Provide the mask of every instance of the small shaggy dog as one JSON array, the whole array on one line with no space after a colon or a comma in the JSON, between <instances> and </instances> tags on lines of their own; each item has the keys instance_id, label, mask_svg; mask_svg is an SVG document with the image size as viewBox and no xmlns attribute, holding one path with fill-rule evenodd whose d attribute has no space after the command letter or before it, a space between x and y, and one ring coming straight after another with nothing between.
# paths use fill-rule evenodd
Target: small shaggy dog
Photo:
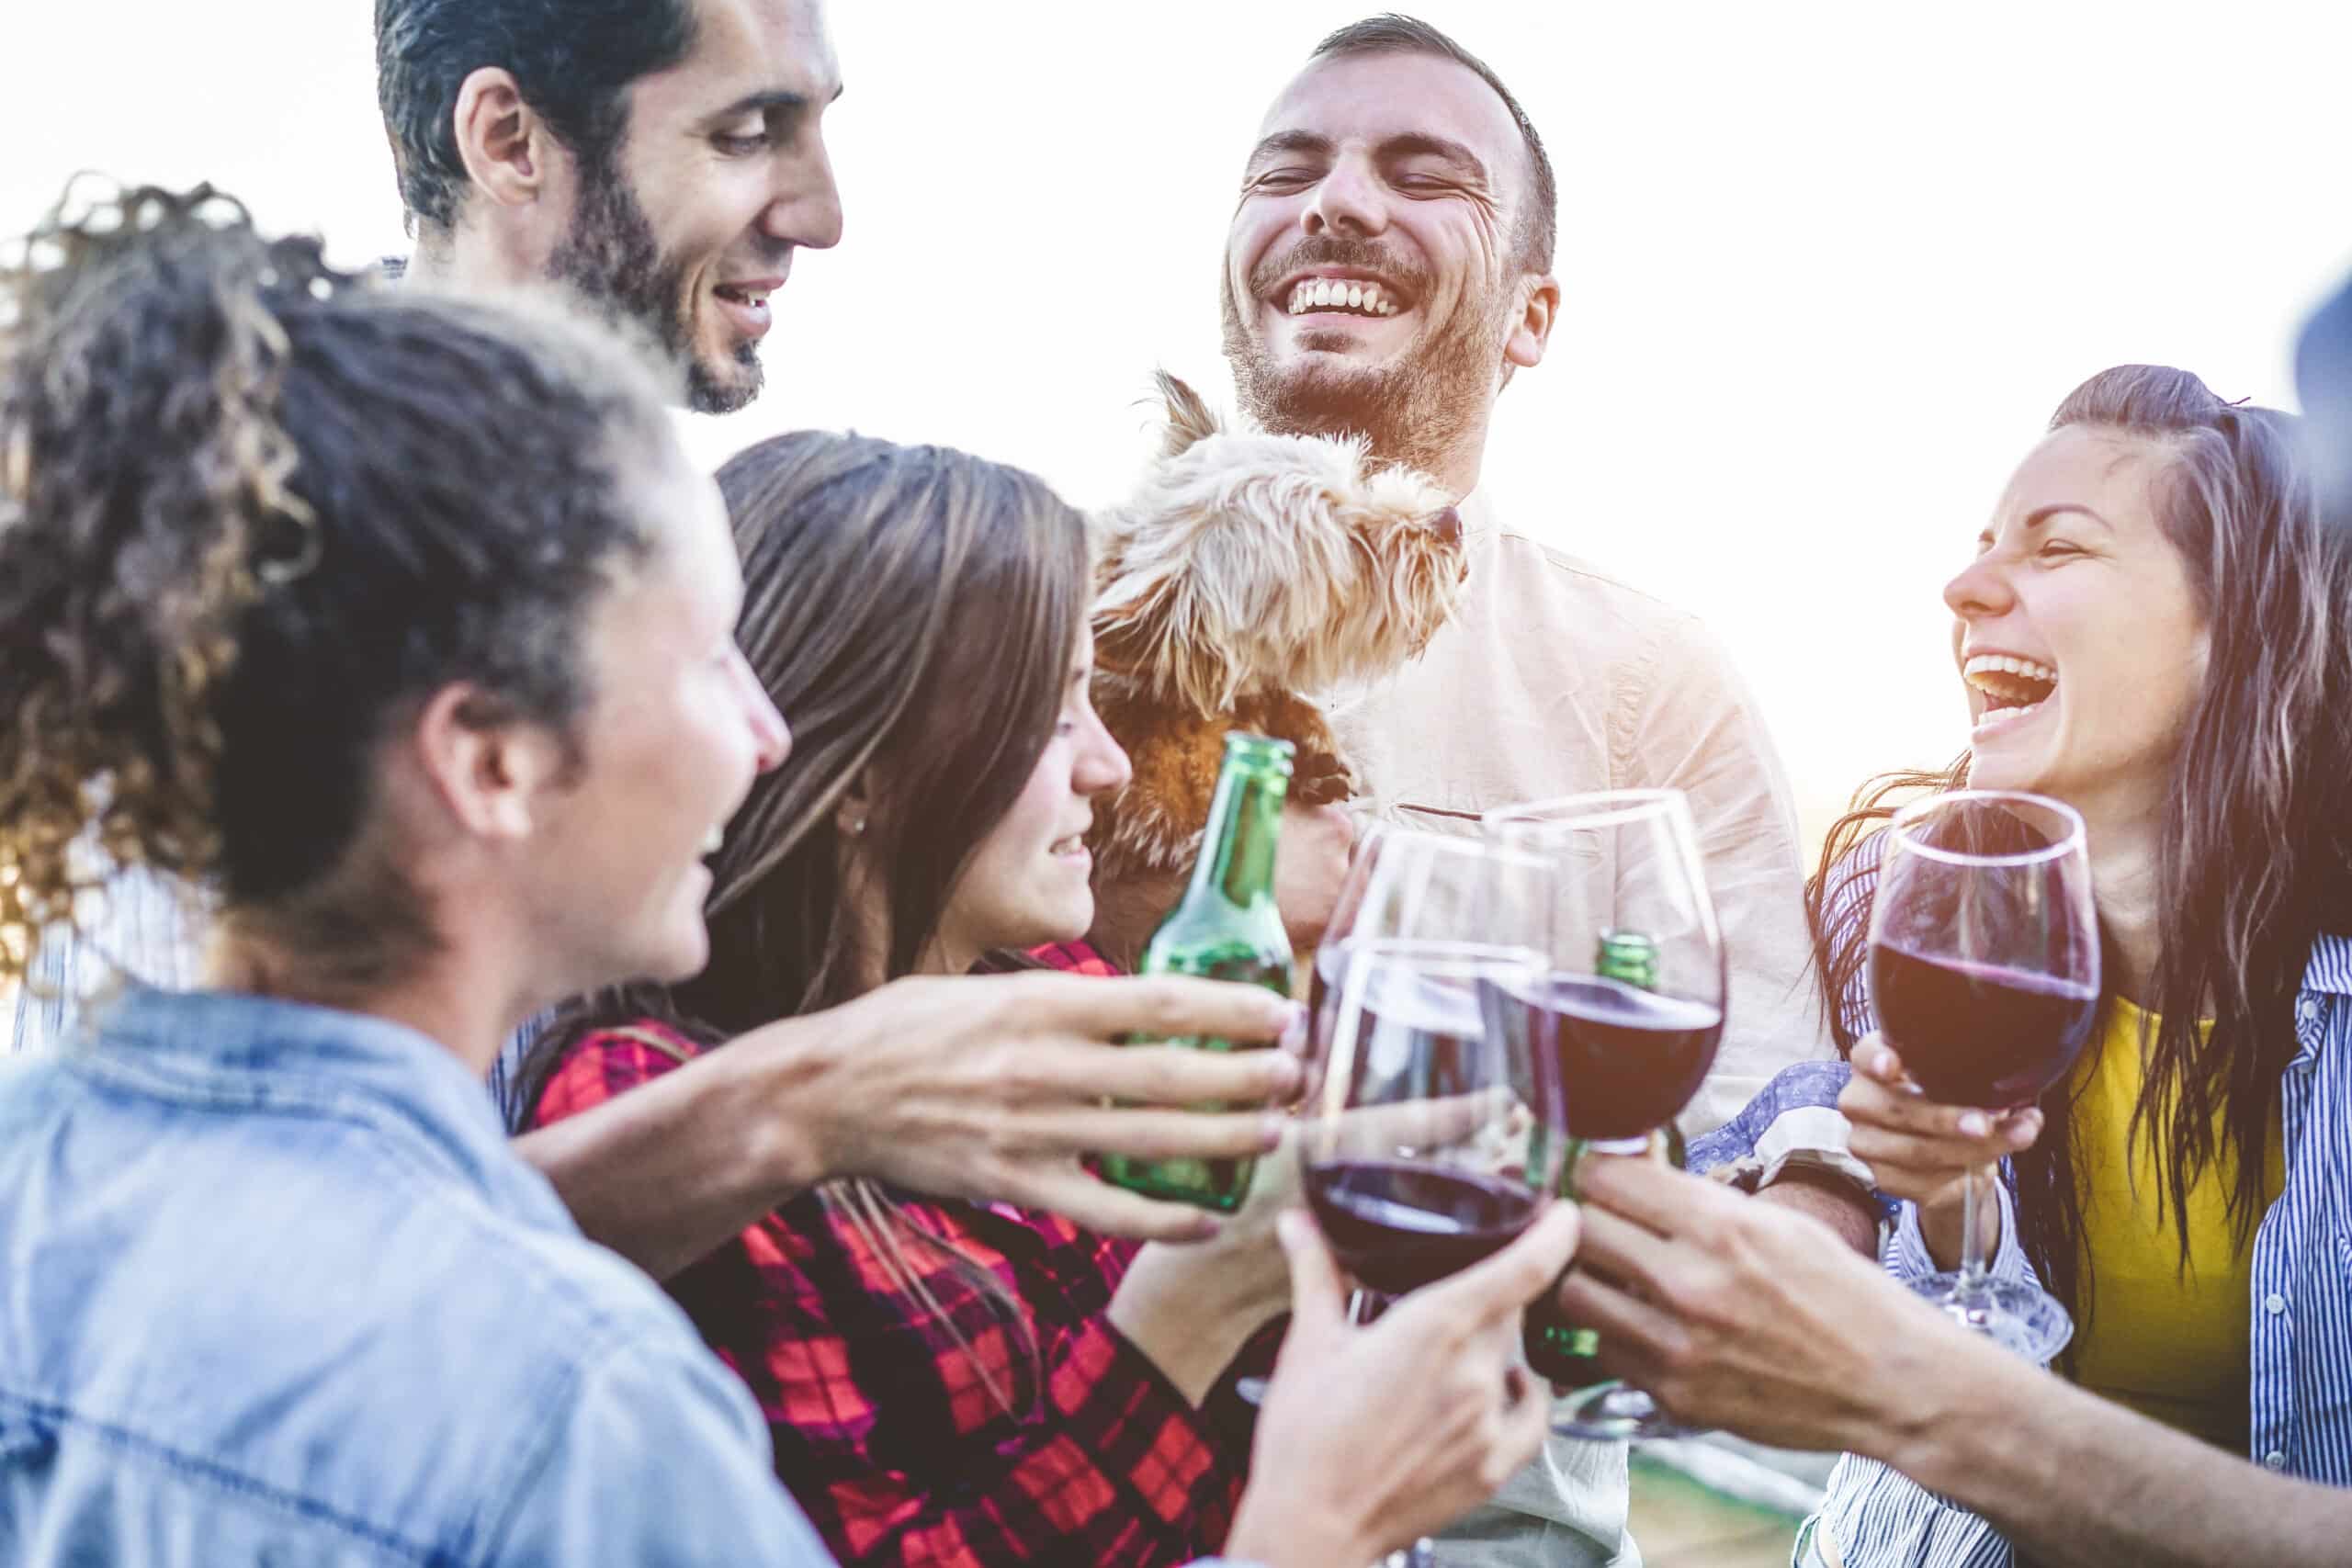
<instances>
[{"instance_id":1,"label":"small shaggy dog","mask_svg":"<svg viewBox=\"0 0 2352 1568\"><path fill-rule=\"evenodd\" d=\"M1343 801L1359 788L1317 701L1339 687L1381 677L1420 653L1458 603L1466 573L1461 521L1437 481L1411 469L1373 466L1365 441L1228 429L1191 388L1162 371L1157 378L1169 419L1159 456L1129 502L1099 518L1094 705L1133 761L1134 780L1102 808L1090 840L1100 871L1114 879L1132 870L1181 871L1197 855L1228 730L1238 728L1288 740L1296 748L1289 799L1311 806Z\"/></svg>"}]
</instances>

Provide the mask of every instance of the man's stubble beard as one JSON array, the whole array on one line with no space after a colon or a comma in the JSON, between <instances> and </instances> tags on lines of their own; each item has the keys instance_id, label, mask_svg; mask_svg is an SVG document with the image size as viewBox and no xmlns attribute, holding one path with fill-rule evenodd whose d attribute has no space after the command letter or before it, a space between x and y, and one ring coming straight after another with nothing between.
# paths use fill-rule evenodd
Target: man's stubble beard
<instances>
[{"instance_id":1,"label":"man's stubble beard","mask_svg":"<svg viewBox=\"0 0 2352 1568\"><path fill-rule=\"evenodd\" d=\"M681 369L684 406L699 413L728 413L756 400L763 385L763 369L755 344L741 343L733 357L746 376L734 382L722 382L694 353L692 326L685 310L685 264L663 255L645 210L610 158L582 164L580 197L570 230L548 261L550 280L568 285L594 307L653 335L660 347Z\"/></svg>"},{"instance_id":2,"label":"man's stubble beard","mask_svg":"<svg viewBox=\"0 0 2352 1568\"><path fill-rule=\"evenodd\" d=\"M1315 355L1285 373L1262 340L1251 335L1227 270L1221 281L1224 347L1243 411L1260 425L1275 433L1367 437L1376 458L1433 473L1444 471L1464 439L1482 425L1496 386L1504 335L1498 299L1467 312L1475 325L1472 331L1436 332L1397 361L1379 367L1355 367L1337 355Z\"/></svg>"}]
</instances>

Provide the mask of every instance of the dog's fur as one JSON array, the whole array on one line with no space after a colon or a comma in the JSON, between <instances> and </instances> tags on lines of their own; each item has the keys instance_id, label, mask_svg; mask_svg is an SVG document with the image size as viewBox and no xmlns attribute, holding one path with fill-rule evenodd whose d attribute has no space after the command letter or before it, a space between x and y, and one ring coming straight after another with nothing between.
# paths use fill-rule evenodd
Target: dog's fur
<instances>
[{"instance_id":1,"label":"dog's fur","mask_svg":"<svg viewBox=\"0 0 2352 1568\"><path fill-rule=\"evenodd\" d=\"M1168 420L1159 456L1129 502L1097 518L1094 705L1133 761L1134 779L1101 809L1091 840L1100 872L1114 879L1133 870L1178 871L1197 855L1227 731L1238 728L1285 739L1295 747L1290 800L1315 806L1348 799L1359 786L1316 700L1345 683L1374 680L1419 654L1459 602L1466 571L1460 522L1437 481L1414 470L1374 464L1365 440L1279 435L1228 426L1185 384L1163 371L1157 377Z\"/></svg>"}]
</instances>

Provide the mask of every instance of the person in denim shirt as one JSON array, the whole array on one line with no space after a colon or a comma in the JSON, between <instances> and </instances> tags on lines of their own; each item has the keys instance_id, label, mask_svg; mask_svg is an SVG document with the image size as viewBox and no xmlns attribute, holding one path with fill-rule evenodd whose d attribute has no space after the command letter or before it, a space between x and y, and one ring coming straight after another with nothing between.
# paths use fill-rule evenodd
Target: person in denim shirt
<instances>
[{"instance_id":1,"label":"person in denim shirt","mask_svg":"<svg viewBox=\"0 0 2352 1568\"><path fill-rule=\"evenodd\" d=\"M15 462L0 548L0 704L21 719L0 735L0 914L18 932L63 917L92 870L69 851L91 828L124 861L224 889L206 991L130 991L64 1049L9 1060L0 1086L0 1562L823 1562L816 1539L774 1486L752 1404L644 1276L582 1240L548 1184L510 1155L481 1074L523 1014L571 986L703 961L701 845L786 741L782 723L731 653L736 564L718 497L675 450L652 372L586 328L356 284L324 266L314 243L263 241L222 197L136 191L50 222L10 284L19 334L0 390L0 449Z\"/></svg>"}]
</instances>

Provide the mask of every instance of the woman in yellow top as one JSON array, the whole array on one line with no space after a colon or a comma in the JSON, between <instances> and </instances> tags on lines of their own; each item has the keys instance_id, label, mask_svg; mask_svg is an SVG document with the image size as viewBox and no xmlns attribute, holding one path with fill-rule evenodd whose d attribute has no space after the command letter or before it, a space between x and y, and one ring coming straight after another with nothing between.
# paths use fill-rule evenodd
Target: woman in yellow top
<instances>
[{"instance_id":1,"label":"woman in yellow top","mask_svg":"<svg viewBox=\"0 0 2352 1568\"><path fill-rule=\"evenodd\" d=\"M2248 1431L2253 1235L2282 1186L2279 1085L2296 1043L2295 997L2317 934L2346 931L2346 646L2325 572L2312 567L2321 525L2296 419L2221 401L2194 375L2158 367L2121 367L2091 378L2069 396L2009 483L1967 567L1947 585L1956 668L1973 725L1970 749L1950 770L1875 780L1831 833L1809 897L1835 1033L1856 1068L1838 1102L1883 1192L1905 1201L1889 1263L1918 1275L1958 1261L1963 1172L2007 1161L2002 1201L1980 1205L1996 1274L2034 1272L2079 1325L2058 1371L2148 1414L2243 1454ZM1930 1104L1912 1090L1893 1051L1871 1032L1864 950L1883 823L1905 795L1962 785L2033 791L2065 801L2083 816L2105 949L2101 1026L2072 1075L2036 1107L2012 1112Z\"/></svg>"}]
</instances>

